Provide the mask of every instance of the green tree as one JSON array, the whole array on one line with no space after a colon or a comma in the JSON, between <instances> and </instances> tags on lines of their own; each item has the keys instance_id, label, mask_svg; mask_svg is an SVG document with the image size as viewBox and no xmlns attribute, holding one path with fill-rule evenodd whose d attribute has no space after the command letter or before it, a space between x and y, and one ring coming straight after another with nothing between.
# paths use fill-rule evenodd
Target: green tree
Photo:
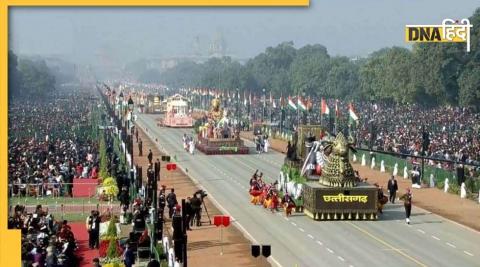
<instances>
[{"instance_id":1,"label":"green tree","mask_svg":"<svg viewBox=\"0 0 480 267\"><path fill-rule=\"evenodd\" d=\"M145 83L156 83L161 81L161 76L160 72L156 69L155 69L151 68L153 69L148 69L143 72L139 75L138 80Z\"/></svg>"},{"instance_id":2,"label":"green tree","mask_svg":"<svg viewBox=\"0 0 480 267\"><path fill-rule=\"evenodd\" d=\"M21 93L21 74L18 69L18 58L11 49L10 51L9 49L8 56L8 81L9 97L12 97Z\"/></svg>"},{"instance_id":3,"label":"green tree","mask_svg":"<svg viewBox=\"0 0 480 267\"><path fill-rule=\"evenodd\" d=\"M25 95L40 97L44 96L55 89L55 77L51 73L44 60L34 61L26 59L21 59L19 62L18 68L21 73L22 80L21 85L21 90L20 94Z\"/></svg>"},{"instance_id":4,"label":"green tree","mask_svg":"<svg viewBox=\"0 0 480 267\"><path fill-rule=\"evenodd\" d=\"M459 94L459 105L467 107L473 107L480 108L480 65L469 64L462 73L459 79L459 85L460 89Z\"/></svg>"},{"instance_id":5,"label":"green tree","mask_svg":"<svg viewBox=\"0 0 480 267\"><path fill-rule=\"evenodd\" d=\"M336 57L331 59L330 64L330 70L327 75L327 78L325 83L325 87L327 90L327 95L331 97L338 98L345 98L351 99L356 97L359 93L359 69L358 65L352 62L348 58L344 57Z\"/></svg>"}]
</instances>

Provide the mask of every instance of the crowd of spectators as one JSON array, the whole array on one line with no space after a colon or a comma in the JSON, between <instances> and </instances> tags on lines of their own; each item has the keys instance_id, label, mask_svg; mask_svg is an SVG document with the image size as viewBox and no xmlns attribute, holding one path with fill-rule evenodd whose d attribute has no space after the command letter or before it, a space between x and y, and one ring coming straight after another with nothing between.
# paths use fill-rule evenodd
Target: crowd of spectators
<instances>
[{"instance_id":1,"label":"crowd of spectators","mask_svg":"<svg viewBox=\"0 0 480 267\"><path fill-rule=\"evenodd\" d=\"M58 92L45 99L40 99L33 101L15 99L9 103L9 166L8 170L9 192L10 196L40 196L45 195L62 196L71 195L71 184L74 178L96 178L98 174L98 143L92 139L91 113L96 101L91 94L70 92Z\"/></svg>"},{"instance_id":2,"label":"crowd of spectators","mask_svg":"<svg viewBox=\"0 0 480 267\"><path fill-rule=\"evenodd\" d=\"M22 266L29 267L44 266L49 267L78 266L78 259L75 254L75 250L77 247L74 235L66 220L60 221L55 220L53 216L48 211L48 209L43 209L41 205L37 206L34 212L28 212L24 206L17 205L14 209L14 214L9 217L8 222L9 229L20 229L22 236L22 246L21 250L22 260Z\"/></svg>"},{"instance_id":3,"label":"crowd of spectators","mask_svg":"<svg viewBox=\"0 0 480 267\"><path fill-rule=\"evenodd\" d=\"M475 113L472 109L456 107L447 107L426 108L419 105L387 105L375 104L373 105L361 105L358 109L362 117L358 126L357 137L361 145L372 145L381 150L396 152L412 155L420 155L422 151L423 133L428 133L429 145L425 152L430 158L458 161L471 164L480 164L480 113Z\"/></svg>"},{"instance_id":4,"label":"crowd of spectators","mask_svg":"<svg viewBox=\"0 0 480 267\"><path fill-rule=\"evenodd\" d=\"M427 156L437 159L453 160L473 164L480 164L480 113L476 112L470 108L453 107L449 106L427 107L416 104L404 104L365 102L353 102L354 110L360 118L356 125L356 131L357 144L366 147L374 147L375 149L412 155L420 155L422 150L423 132L429 132L430 146L426 152ZM299 119L302 124L321 124L329 128L331 132L335 132L335 123L337 123L337 131L348 127L349 120L348 106L349 102L331 99L327 100L330 111L330 116L320 114L320 99L311 99L313 105L310 112L297 112L285 105L284 113L283 130L292 131L296 128ZM271 117L274 125L280 125L281 111L278 98L276 102L276 108L271 107L268 97L265 108L257 96L257 103L249 106L240 105L242 115L248 114L250 108L250 121L260 121L264 113L266 122L270 122ZM229 111L236 112L236 101L225 101L224 104L231 103ZM335 120L336 109L336 104L338 108L338 116ZM439 164L431 161L430 164Z\"/></svg>"}]
</instances>

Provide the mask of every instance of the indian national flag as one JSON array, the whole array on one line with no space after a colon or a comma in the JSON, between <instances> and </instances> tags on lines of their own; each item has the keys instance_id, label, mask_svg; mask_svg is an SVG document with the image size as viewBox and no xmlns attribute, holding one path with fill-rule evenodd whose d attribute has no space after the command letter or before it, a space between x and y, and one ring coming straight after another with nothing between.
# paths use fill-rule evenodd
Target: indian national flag
<instances>
[{"instance_id":1,"label":"indian national flag","mask_svg":"<svg viewBox=\"0 0 480 267\"><path fill-rule=\"evenodd\" d=\"M289 95L288 102L288 106L293 109L296 110L297 110L297 107L291 97Z\"/></svg>"},{"instance_id":2,"label":"indian national flag","mask_svg":"<svg viewBox=\"0 0 480 267\"><path fill-rule=\"evenodd\" d=\"M304 100L299 96L297 102L298 106L301 110L305 111L307 110L307 106Z\"/></svg>"},{"instance_id":3,"label":"indian national flag","mask_svg":"<svg viewBox=\"0 0 480 267\"><path fill-rule=\"evenodd\" d=\"M354 110L353 104L351 102L349 105L349 115L351 120L358 121L359 117L357 115Z\"/></svg>"},{"instance_id":4,"label":"indian national flag","mask_svg":"<svg viewBox=\"0 0 480 267\"><path fill-rule=\"evenodd\" d=\"M328 114L326 115L330 114L330 111L328 106L325 100L325 99L322 98L321 101L321 114Z\"/></svg>"}]
</instances>

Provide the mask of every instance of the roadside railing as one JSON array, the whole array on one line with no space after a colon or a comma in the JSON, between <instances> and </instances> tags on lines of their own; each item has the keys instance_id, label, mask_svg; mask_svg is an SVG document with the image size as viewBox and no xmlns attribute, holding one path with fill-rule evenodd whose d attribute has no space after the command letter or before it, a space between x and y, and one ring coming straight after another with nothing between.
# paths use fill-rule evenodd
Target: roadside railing
<instances>
[{"instance_id":1,"label":"roadside railing","mask_svg":"<svg viewBox=\"0 0 480 267\"><path fill-rule=\"evenodd\" d=\"M42 197L47 196L68 197L64 194L70 192L70 186L73 190L74 183L43 183L8 183L8 191L9 197ZM88 190L88 196L91 197L95 196L97 193L95 189L92 193L91 187ZM100 185L97 183L81 183L81 185Z\"/></svg>"}]
</instances>

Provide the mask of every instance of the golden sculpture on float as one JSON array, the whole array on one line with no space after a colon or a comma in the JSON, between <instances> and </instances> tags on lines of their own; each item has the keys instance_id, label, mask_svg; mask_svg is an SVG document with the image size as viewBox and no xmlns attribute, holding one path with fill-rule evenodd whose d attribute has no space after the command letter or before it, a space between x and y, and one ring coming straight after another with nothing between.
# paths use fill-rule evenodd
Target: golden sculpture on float
<instances>
[{"instance_id":1,"label":"golden sculpture on float","mask_svg":"<svg viewBox=\"0 0 480 267\"><path fill-rule=\"evenodd\" d=\"M223 110L220 106L220 99L216 98L213 98L211 102L211 107L209 112L208 115L209 118L215 121L215 124L217 124L221 119L223 115Z\"/></svg>"}]
</instances>

